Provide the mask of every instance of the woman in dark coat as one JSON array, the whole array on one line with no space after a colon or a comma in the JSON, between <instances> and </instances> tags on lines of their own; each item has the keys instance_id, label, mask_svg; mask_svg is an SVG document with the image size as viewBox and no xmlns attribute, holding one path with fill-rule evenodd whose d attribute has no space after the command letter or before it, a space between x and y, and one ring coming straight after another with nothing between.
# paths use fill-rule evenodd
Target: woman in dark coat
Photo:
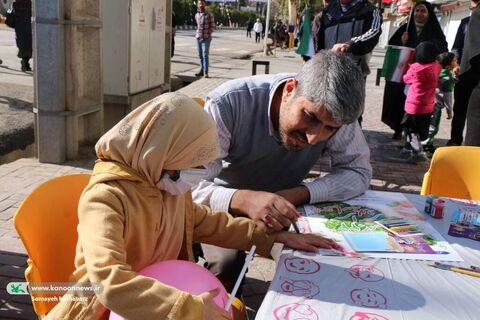
<instances>
[{"instance_id":1,"label":"woman in dark coat","mask_svg":"<svg viewBox=\"0 0 480 320\"><path fill-rule=\"evenodd\" d=\"M480 32L480 6L477 6L472 13L467 32L460 70L460 76L465 76L470 78L478 83L473 90L468 103L467 114L467 127L465 141L465 145L474 146L480 146Z\"/></svg>"},{"instance_id":2,"label":"woman in dark coat","mask_svg":"<svg viewBox=\"0 0 480 320\"><path fill-rule=\"evenodd\" d=\"M18 50L17 56L21 59L21 70L24 72L28 71L32 71L29 62L32 56L32 28L31 24L32 10L32 4L31 0L16 0L13 4L14 13L15 19L15 27L16 43Z\"/></svg>"},{"instance_id":3,"label":"woman in dark coat","mask_svg":"<svg viewBox=\"0 0 480 320\"><path fill-rule=\"evenodd\" d=\"M411 12L409 17L410 23L403 24L394 34L389 41L389 45L404 46L414 48L420 43L424 41L430 41L434 44L439 54L448 50L447 44L445 36L435 15L432 5L426 1L422 1L415 5ZM406 97L404 93L405 84L396 82L386 81L384 93L382 116L382 121L389 126L395 131L393 139L401 139L402 128L401 123L404 113L404 106Z\"/></svg>"}]
</instances>

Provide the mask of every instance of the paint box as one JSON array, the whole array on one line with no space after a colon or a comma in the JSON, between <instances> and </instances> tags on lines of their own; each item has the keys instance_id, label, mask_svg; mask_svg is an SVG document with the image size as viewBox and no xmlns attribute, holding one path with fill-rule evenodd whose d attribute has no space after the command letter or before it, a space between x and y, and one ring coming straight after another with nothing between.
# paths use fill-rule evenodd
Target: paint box
<instances>
[{"instance_id":1,"label":"paint box","mask_svg":"<svg viewBox=\"0 0 480 320\"><path fill-rule=\"evenodd\" d=\"M480 213L478 209L476 208L463 207L465 208L460 208L452 213L451 224L449 228L448 234L455 237L463 237L474 240L480 241Z\"/></svg>"}]
</instances>

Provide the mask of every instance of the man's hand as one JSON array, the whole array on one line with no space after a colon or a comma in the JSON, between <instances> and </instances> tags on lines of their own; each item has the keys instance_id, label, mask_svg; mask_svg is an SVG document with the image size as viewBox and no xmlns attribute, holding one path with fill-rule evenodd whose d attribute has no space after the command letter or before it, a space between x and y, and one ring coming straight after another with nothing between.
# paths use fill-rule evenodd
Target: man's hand
<instances>
[{"instance_id":1,"label":"man's hand","mask_svg":"<svg viewBox=\"0 0 480 320\"><path fill-rule=\"evenodd\" d=\"M401 41L403 45L407 45L406 44L408 41L409 37L408 32L404 32L401 37Z\"/></svg>"},{"instance_id":2,"label":"man's hand","mask_svg":"<svg viewBox=\"0 0 480 320\"><path fill-rule=\"evenodd\" d=\"M342 247L337 244L334 240L330 239L314 234L300 234L289 232L281 231L277 236L275 241L282 243L291 248L297 250L301 250L309 252L317 252L318 248L333 249L342 250Z\"/></svg>"},{"instance_id":3,"label":"man's hand","mask_svg":"<svg viewBox=\"0 0 480 320\"><path fill-rule=\"evenodd\" d=\"M349 44L345 43L337 43L339 44L335 44L331 50L334 52L339 52L346 53L348 50L350 46Z\"/></svg>"},{"instance_id":4,"label":"man's hand","mask_svg":"<svg viewBox=\"0 0 480 320\"><path fill-rule=\"evenodd\" d=\"M285 227L289 227L291 223L296 221L299 214L294 205L283 197L273 193L260 191L242 190L238 190L233 195L230 206L230 212L234 214L242 215L250 217L262 231L269 232L281 230Z\"/></svg>"},{"instance_id":5,"label":"man's hand","mask_svg":"<svg viewBox=\"0 0 480 320\"><path fill-rule=\"evenodd\" d=\"M231 319L229 313L217 305L216 304L213 299L220 293L220 288L216 288L216 289L202 293L198 296L203 299L204 305L203 320L214 320L227 319Z\"/></svg>"}]
</instances>

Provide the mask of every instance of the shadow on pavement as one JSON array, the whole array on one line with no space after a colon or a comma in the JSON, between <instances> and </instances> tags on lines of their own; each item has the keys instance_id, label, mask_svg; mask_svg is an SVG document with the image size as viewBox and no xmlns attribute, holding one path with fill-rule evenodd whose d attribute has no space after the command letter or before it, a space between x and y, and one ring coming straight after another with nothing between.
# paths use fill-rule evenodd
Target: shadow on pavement
<instances>
[{"instance_id":1,"label":"shadow on pavement","mask_svg":"<svg viewBox=\"0 0 480 320\"><path fill-rule=\"evenodd\" d=\"M22 254L3 251L0 251L0 318L5 320L16 319L37 319L33 309L29 295L11 295L6 291L7 287L10 282L25 282L24 274L27 264L27 256Z\"/></svg>"},{"instance_id":2,"label":"shadow on pavement","mask_svg":"<svg viewBox=\"0 0 480 320\"><path fill-rule=\"evenodd\" d=\"M15 98L4 96L0 96L0 104L6 104L11 108L28 111L32 112L33 110L33 105L31 102L17 98Z\"/></svg>"}]
</instances>

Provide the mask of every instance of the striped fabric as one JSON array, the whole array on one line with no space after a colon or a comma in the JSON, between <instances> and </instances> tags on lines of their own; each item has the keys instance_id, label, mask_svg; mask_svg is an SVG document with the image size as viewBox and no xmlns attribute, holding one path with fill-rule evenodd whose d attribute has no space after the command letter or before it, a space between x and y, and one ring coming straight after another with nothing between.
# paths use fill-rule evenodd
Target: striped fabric
<instances>
[{"instance_id":1,"label":"striped fabric","mask_svg":"<svg viewBox=\"0 0 480 320\"><path fill-rule=\"evenodd\" d=\"M202 13L198 12L197 12L195 16L196 24L197 24L196 33L195 37L198 39L206 39L211 38L211 34L214 32L215 28L214 15L206 11Z\"/></svg>"},{"instance_id":2,"label":"striped fabric","mask_svg":"<svg viewBox=\"0 0 480 320\"><path fill-rule=\"evenodd\" d=\"M379 33L381 33L381 29L382 21L380 13L380 10L376 9L377 10L373 10L373 16L371 28L368 31L361 35L357 37L354 37L350 40L356 43L359 42L364 42L374 37L378 36Z\"/></svg>"},{"instance_id":3,"label":"striped fabric","mask_svg":"<svg viewBox=\"0 0 480 320\"><path fill-rule=\"evenodd\" d=\"M385 56L384 63L382 69L382 76L384 76L387 81L402 83L403 82L402 78L408 69L409 65L413 60L415 49L407 47L397 46L388 46Z\"/></svg>"}]
</instances>

